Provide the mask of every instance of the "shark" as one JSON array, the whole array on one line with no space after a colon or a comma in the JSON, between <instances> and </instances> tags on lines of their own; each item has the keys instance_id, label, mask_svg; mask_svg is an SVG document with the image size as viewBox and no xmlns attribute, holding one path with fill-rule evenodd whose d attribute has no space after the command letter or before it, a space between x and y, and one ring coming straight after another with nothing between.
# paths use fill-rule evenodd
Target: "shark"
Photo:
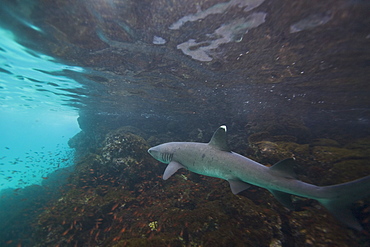
<instances>
[{"instance_id":1,"label":"shark","mask_svg":"<svg viewBox=\"0 0 370 247\"><path fill-rule=\"evenodd\" d=\"M227 129L225 125L221 125L214 133L209 143L187 142L170 142L151 147L148 151L151 156L162 163L168 164L163 175L163 179L166 180L182 168L198 174L223 179L228 181L231 189L232 193L237 194L253 185L264 188L270 191L275 198L287 208L293 210L295 209L291 195L308 198L316 200L328 210L334 216L349 227L359 231L363 231L363 228L350 209L351 204L370 195L370 175L353 181L334 185L324 186L318 186L298 180L293 168L295 161L293 158L282 160L270 167L266 166L230 150L227 140Z\"/></svg>"}]
</instances>

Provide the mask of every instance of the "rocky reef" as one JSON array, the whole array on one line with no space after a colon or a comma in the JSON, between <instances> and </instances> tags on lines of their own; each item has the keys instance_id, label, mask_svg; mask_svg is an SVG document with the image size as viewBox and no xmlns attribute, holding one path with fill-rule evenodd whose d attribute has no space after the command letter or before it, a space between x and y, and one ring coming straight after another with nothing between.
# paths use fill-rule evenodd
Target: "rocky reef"
<instances>
[{"instance_id":1,"label":"rocky reef","mask_svg":"<svg viewBox=\"0 0 370 247\"><path fill-rule=\"evenodd\" d=\"M181 170L167 181L160 179L165 166L152 159L147 153L148 141L155 144L170 138L164 134L152 137L131 127L123 127L107 133L99 148L79 158L73 174L69 180L69 189L40 215L34 227L34 246L219 246L366 246L370 243L366 235L349 229L341 224L313 200L294 198L299 210L292 212L280 205L266 190L254 187L237 195L232 194L227 182L219 179L202 176ZM271 164L282 158L294 156L297 161L297 170L302 180L321 185L348 181L370 173L369 166L364 163L369 157L370 139L362 139L343 146L337 140L323 139L313 139L308 143L296 143L294 139L285 135L276 137L271 129L249 136L249 145L245 143L244 155L267 164ZM353 207L354 211L368 232L370 228L369 199L356 203ZM230 135L231 142L236 141L236 135ZM193 138L200 138L199 133Z\"/></svg>"}]
</instances>

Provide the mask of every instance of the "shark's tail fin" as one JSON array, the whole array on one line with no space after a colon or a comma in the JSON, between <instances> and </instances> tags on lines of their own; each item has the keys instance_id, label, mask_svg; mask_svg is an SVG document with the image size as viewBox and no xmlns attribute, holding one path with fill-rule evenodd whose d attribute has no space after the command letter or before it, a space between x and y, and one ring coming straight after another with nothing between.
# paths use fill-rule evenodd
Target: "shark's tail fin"
<instances>
[{"instance_id":1,"label":"shark's tail fin","mask_svg":"<svg viewBox=\"0 0 370 247\"><path fill-rule=\"evenodd\" d=\"M370 195L370 176L368 176L363 178L349 182L341 184L329 186L321 187L325 195L325 198L317 199L322 205L326 208L339 220L348 226L359 231L363 230L362 226L354 216L349 208L350 204L367 196Z\"/></svg>"}]
</instances>

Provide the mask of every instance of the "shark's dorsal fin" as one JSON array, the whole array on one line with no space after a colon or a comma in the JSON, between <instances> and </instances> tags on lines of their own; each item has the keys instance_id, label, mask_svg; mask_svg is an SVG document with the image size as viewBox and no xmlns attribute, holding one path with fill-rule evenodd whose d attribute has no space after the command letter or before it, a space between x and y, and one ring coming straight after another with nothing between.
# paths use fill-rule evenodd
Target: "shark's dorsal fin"
<instances>
[{"instance_id":1,"label":"shark's dorsal fin","mask_svg":"<svg viewBox=\"0 0 370 247\"><path fill-rule=\"evenodd\" d=\"M271 171L277 172L280 176L288 178L295 178L297 177L294 171L293 172L293 167L294 163L295 163L293 158L287 158L289 159L282 160L275 164L271 167L270 168Z\"/></svg>"},{"instance_id":2,"label":"shark's dorsal fin","mask_svg":"<svg viewBox=\"0 0 370 247\"><path fill-rule=\"evenodd\" d=\"M227 130L225 125L222 125L215 131L209 143L209 145L213 147L222 151L226 151L229 152L231 151L228 145L227 140L227 136L226 132Z\"/></svg>"}]
</instances>

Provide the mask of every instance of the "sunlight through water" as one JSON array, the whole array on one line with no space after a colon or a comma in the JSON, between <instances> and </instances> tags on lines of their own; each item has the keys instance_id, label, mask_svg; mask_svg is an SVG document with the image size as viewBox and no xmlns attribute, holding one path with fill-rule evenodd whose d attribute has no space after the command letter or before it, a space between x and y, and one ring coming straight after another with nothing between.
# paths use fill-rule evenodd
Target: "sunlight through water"
<instances>
[{"instance_id":1,"label":"sunlight through water","mask_svg":"<svg viewBox=\"0 0 370 247\"><path fill-rule=\"evenodd\" d=\"M0 75L0 113L1 117L0 126L0 189L9 188L19 188L34 184L40 184L47 178L49 174L58 169L70 166L73 162L73 150L67 146L68 140L80 131L77 122L78 113L76 107L76 100L84 96L75 94L73 90L83 90L82 85L67 76L67 73L76 73L83 72L82 68L63 64L58 62L53 58L30 49L17 42L17 37L10 31L0 28Z\"/></svg>"}]
</instances>

